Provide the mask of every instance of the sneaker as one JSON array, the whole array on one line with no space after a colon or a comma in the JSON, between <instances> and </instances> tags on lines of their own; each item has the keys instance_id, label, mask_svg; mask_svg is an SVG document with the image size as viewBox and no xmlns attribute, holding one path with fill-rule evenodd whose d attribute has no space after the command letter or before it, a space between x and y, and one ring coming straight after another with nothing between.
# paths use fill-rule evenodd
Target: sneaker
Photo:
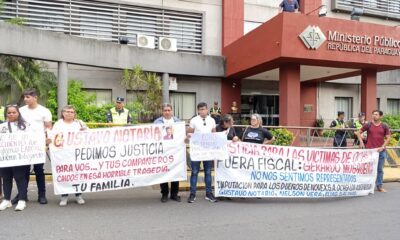
<instances>
[{"instance_id":1,"label":"sneaker","mask_svg":"<svg viewBox=\"0 0 400 240\"><path fill-rule=\"evenodd\" d=\"M382 187L377 187L377 191L379 192L386 193L387 191Z\"/></svg>"},{"instance_id":2,"label":"sneaker","mask_svg":"<svg viewBox=\"0 0 400 240\"><path fill-rule=\"evenodd\" d=\"M212 192L208 193L206 193L205 201L206 200L207 200L211 202L217 202L218 201L214 196Z\"/></svg>"},{"instance_id":3,"label":"sneaker","mask_svg":"<svg viewBox=\"0 0 400 240\"><path fill-rule=\"evenodd\" d=\"M161 199L161 203L162 201L164 203L168 201L168 195L162 195Z\"/></svg>"},{"instance_id":4,"label":"sneaker","mask_svg":"<svg viewBox=\"0 0 400 240\"><path fill-rule=\"evenodd\" d=\"M21 211L25 209L26 207L26 201L22 200L19 200L17 205L15 209L15 211Z\"/></svg>"},{"instance_id":5,"label":"sneaker","mask_svg":"<svg viewBox=\"0 0 400 240\"><path fill-rule=\"evenodd\" d=\"M85 200L83 199L81 195L79 196L77 196L76 199L77 204L81 205L85 204Z\"/></svg>"},{"instance_id":6,"label":"sneaker","mask_svg":"<svg viewBox=\"0 0 400 240\"><path fill-rule=\"evenodd\" d=\"M2 211L8 208L12 207L11 201L7 200L3 200L0 205L0 211Z\"/></svg>"},{"instance_id":7,"label":"sneaker","mask_svg":"<svg viewBox=\"0 0 400 240\"><path fill-rule=\"evenodd\" d=\"M193 193L191 193L187 201L189 202L187 203L193 203L196 199L196 195Z\"/></svg>"},{"instance_id":8,"label":"sneaker","mask_svg":"<svg viewBox=\"0 0 400 240\"><path fill-rule=\"evenodd\" d=\"M61 198L61 202L60 200L59 206L66 206L68 202L68 196L62 196Z\"/></svg>"}]
</instances>

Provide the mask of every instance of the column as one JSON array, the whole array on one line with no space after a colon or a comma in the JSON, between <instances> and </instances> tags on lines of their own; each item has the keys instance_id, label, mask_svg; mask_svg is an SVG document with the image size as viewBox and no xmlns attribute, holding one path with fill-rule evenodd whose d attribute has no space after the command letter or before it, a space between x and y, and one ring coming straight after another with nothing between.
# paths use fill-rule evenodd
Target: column
<instances>
[{"instance_id":1,"label":"column","mask_svg":"<svg viewBox=\"0 0 400 240\"><path fill-rule=\"evenodd\" d=\"M162 95L163 103L168 103L170 102L169 97L169 74L167 73L163 73L162 78Z\"/></svg>"},{"instance_id":2,"label":"column","mask_svg":"<svg viewBox=\"0 0 400 240\"><path fill-rule=\"evenodd\" d=\"M365 113L366 113L366 119L369 121L373 120L371 118L372 111L376 109L377 107L377 74L377 70L375 69L362 69L361 78L361 111Z\"/></svg>"},{"instance_id":3,"label":"column","mask_svg":"<svg viewBox=\"0 0 400 240\"><path fill-rule=\"evenodd\" d=\"M282 126L300 126L301 123L300 118L301 114L301 110L300 106L301 104L300 89L300 64L288 63L280 65L279 74L279 91L280 95L279 106L279 124Z\"/></svg>"},{"instance_id":4,"label":"column","mask_svg":"<svg viewBox=\"0 0 400 240\"><path fill-rule=\"evenodd\" d=\"M58 79L57 94L58 112L58 116L61 116L61 109L68 104L68 64L65 62L58 62Z\"/></svg>"}]
</instances>

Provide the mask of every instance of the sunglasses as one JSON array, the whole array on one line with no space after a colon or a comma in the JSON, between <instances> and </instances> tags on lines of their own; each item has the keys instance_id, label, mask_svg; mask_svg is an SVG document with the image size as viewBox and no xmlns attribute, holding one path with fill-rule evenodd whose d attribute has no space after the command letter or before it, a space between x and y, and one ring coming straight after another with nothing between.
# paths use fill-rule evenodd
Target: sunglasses
<instances>
[{"instance_id":1,"label":"sunglasses","mask_svg":"<svg viewBox=\"0 0 400 240\"><path fill-rule=\"evenodd\" d=\"M206 126L206 119L203 118L203 125Z\"/></svg>"},{"instance_id":2,"label":"sunglasses","mask_svg":"<svg viewBox=\"0 0 400 240\"><path fill-rule=\"evenodd\" d=\"M9 104L4 107L18 107L18 105L16 104Z\"/></svg>"}]
</instances>

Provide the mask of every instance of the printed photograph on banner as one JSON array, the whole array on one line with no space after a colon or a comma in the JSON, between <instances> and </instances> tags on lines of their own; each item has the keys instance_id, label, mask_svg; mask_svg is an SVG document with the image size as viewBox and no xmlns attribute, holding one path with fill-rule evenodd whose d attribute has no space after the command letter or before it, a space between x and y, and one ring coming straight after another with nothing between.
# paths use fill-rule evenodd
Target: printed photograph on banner
<instances>
[{"instance_id":1,"label":"printed photograph on banner","mask_svg":"<svg viewBox=\"0 0 400 240\"><path fill-rule=\"evenodd\" d=\"M190 139L190 157L192 161L214 160L219 159L224 159L228 158L227 145L227 136L224 132L212 133L201 133L197 132L193 133Z\"/></svg>"},{"instance_id":2,"label":"printed photograph on banner","mask_svg":"<svg viewBox=\"0 0 400 240\"><path fill-rule=\"evenodd\" d=\"M264 145L240 142L228 142L228 149L229 157L224 160L216 160L215 165L215 190L216 196L225 197L238 197L242 198L265 197L304 198L347 197L358 196L364 196L374 193L375 181L377 173L378 153L375 149L326 149L291 147Z\"/></svg>"},{"instance_id":3,"label":"printed photograph on banner","mask_svg":"<svg viewBox=\"0 0 400 240\"><path fill-rule=\"evenodd\" d=\"M155 124L138 126L95 129L73 132L52 132L52 141L50 148L54 188L55 194L60 194L114 190L159 184L165 182L187 180L186 170L185 123L181 122L170 125Z\"/></svg>"},{"instance_id":4,"label":"printed photograph on banner","mask_svg":"<svg viewBox=\"0 0 400 240\"><path fill-rule=\"evenodd\" d=\"M21 132L7 133L0 133L0 168L5 167L28 165L43 163L45 163L46 157L46 148L45 135L35 132L28 132L19 131Z\"/></svg>"}]
</instances>

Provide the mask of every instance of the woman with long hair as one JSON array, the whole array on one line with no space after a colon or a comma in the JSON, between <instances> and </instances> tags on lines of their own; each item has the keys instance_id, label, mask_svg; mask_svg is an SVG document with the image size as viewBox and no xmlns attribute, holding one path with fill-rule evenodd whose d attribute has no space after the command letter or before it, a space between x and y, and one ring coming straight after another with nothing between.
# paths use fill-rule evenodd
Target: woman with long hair
<instances>
[{"instance_id":1,"label":"woman with long hair","mask_svg":"<svg viewBox=\"0 0 400 240\"><path fill-rule=\"evenodd\" d=\"M0 211L4 210L8 208L12 207L11 199L11 195L13 184L13 180L14 178L18 189L19 199L15 211L23 211L26 207L27 196L27 192L28 184L25 177L30 165L24 165L22 166L16 166L0 168L1 173L3 180L4 199L0 205ZM25 122L20 113L18 105L7 105L4 112L6 121L0 125L0 133L14 133L28 130L28 124Z\"/></svg>"}]
</instances>

